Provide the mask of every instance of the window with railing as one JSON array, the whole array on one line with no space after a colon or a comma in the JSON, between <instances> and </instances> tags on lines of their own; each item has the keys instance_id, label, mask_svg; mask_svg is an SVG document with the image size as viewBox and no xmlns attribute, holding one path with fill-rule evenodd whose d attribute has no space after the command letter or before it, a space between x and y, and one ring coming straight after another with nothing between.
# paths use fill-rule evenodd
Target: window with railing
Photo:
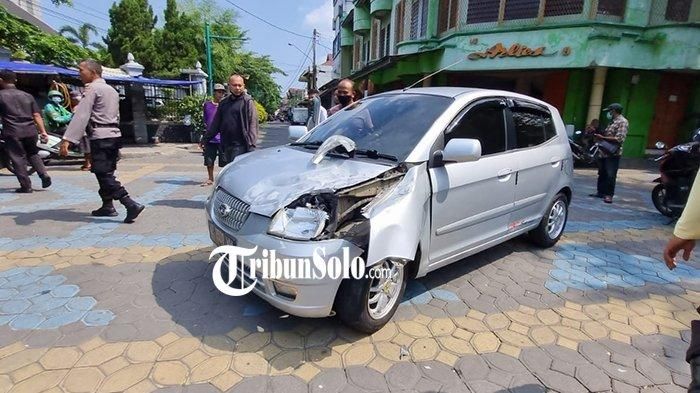
<instances>
[{"instance_id":1,"label":"window with railing","mask_svg":"<svg viewBox=\"0 0 700 393\"><path fill-rule=\"evenodd\" d=\"M538 17L540 4L540 0L510 0L505 2L505 6L503 20L509 20L532 19Z\"/></svg>"},{"instance_id":2,"label":"window with railing","mask_svg":"<svg viewBox=\"0 0 700 393\"><path fill-rule=\"evenodd\" d=\"M545 3L544 12L544 16L547 17L582 14L584 10L584 0L547 0Z\"/></svg>"},{"instance_id":3,"label":"window with railing","mask_svg":"<svg viewBox=\"0 0 700 393\"><path fill-rule=\"evenodd\" d=\"M626 0L598 0L597 15L600 17L611 17L616 20L620 20L624 15L626 3Z\"/></svg>"},{"instance_id":4,"label":"window with railing","mask_svg":"<svg viewBox=\"0 0 700 393\"><path fill-rule=\"evenodd\" d=\"M438 0L438 33L442 34L451 30L485 30L499 26L536 26L544 23L573 22L589 20L593 17L598 20L618 22L623 20L626 7L626 0ZM673 18L682 19L688 7L685 3L699 0L653 0L663 3L666 11L666 3L669 2L669 15L674 14Z\"/></svg>"},{"instance_id":5,"label":"window with railing","mask_svg":"<svg viewBox=\"0 0 700 393\"><path fill-rule=\"evenodd\" d=\"M496 22L499 20L500 0L467 0L467 14L466 21L467 25L490 22Z\"/></svg>"},{"instance_id":6,"label":"window with railing","mask_svg":"<svg viewBox=\"0 0 700 393\"><path fill-rule=\"evenodd\" d=\"M697 9L694 13L696 18L692 18L693 0L653 0L650 18L650 24L655 25L659 24L674 23L696 22L700 21L700 4L694 5Z\"/></svg>"},{"instance_id":7,"label":"window with railing","mask_svg":"<svg viewBox=\"0 0 700 393\"><path fill-rule=\"evenodd\" d=\"M395 29L394 42L398 43L404 40L403 37L404 29L405 7L405 0L400 0L396 5L394 13L394 19Z\"/></svg>"},{"instance_id":8,"label":"window with railing","mask_svg":"<svg viewBox=\"0 0 700 393\"><path fill-rule=\"evenodd\" d=\"M441 33L455 29L457 27L459 19L459 0L440 0L439 4L438 19L438 32Z\"/></svg>"},{"instance_id":9,"label":"window with railing","mask_svg":"<svg viewBox=\"0 0 700 393\"><path fill-rule=\"evenodd\" d=\"M410 27L410 39L414 40L425 37L427 33L428 5L428 0L411 0Z\"/></svg>"}]
</instances>

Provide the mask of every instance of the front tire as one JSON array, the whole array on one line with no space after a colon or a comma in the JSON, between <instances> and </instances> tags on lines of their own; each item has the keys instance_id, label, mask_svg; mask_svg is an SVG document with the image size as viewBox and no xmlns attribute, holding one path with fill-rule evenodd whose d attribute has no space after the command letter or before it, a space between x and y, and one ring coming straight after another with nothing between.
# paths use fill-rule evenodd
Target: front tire
<instances>
[{"instance_id":1,"label":"front tire","mask_svg":"<svg viewBox=\"0 0 700 393\"><path fill-rule=\"evenodd\" d=\"M675 217L675 214L673 210L667 206L666 201L666 187L662 184L658 184L652 191L652 201L654 205L660 213L667 217Z\"/></svg>"},{"instance_id":2,"label":"front tire","mask_svg":"<svg viewBox=\"0 0 700 393\"><path fill-rule=\"evenodd\" d=\"M558 242L563 233L568 217L568 198L564 193L558 193L550 204L538 227L528 233L531 242L540 247L547 248L551 247Z\"/></svg>"},{"instance_id":3,"label":"front tire","mask_svg":"<svg viewBox=\"0 0 700 393\"><path fill-rule=\"evenodd\" d=\"M343 281L336 297L336 313L343 323L359 331L370 334L375 332L382 328L393 316L404 295L408 274L404 261L386 260L380 264L374 266L368 270L366 276L360 279L347 279ZM369 271L380 272L388 272L388 277L376 278L370 278Z\"/></svg>"}]
</instances>

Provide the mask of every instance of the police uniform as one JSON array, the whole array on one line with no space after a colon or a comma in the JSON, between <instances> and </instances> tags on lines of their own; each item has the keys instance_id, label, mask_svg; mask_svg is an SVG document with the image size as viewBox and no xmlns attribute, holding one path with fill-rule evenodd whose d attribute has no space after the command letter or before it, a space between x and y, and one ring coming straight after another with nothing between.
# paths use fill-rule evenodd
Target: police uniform
<instances>
[{"instance_id":1,"label":"police uniform","mask_svg":"<svg viewBox=\"0 0 700 393\"><path fill-rule=\"evenodd\" d=\"M74 110L73 117L62 139L78 145L86 133L89 141L92 158L92 165L91 172L95 174L100 187L99 194L103 202L103 206L92 212L92 216L117 216L113 204L113 200L119 200L127 209L127 216L124 222L131 223L145 207L130 199L127 191L117 179L114 174L117 166L121 134L119 127L119 95L117 91L106 83L104 79L99 78L87 85L83 98Z\"/></svg>"}]
</instances>

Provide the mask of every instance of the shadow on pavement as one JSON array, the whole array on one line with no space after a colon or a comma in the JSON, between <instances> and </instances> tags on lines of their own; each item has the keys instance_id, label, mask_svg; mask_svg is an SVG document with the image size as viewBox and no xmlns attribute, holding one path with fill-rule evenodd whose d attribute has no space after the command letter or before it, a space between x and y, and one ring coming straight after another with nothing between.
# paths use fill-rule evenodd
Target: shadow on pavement
<instances>
[{"instance_id":1,"label":"shadow on pavement","mask_svg":"<svg viewBox=\"0 0 700 393\"><path fill-rule=\"evenodd\" d=\"M204 209L205 204L204 201L197 201L185 199L172 199L170 200L160 200L152 203L151 206L163 206L175 208L179 209L182 208L195 209L200 210Z\"/></svg>"},{"instance_id":2,"label":"shadow on pavement","mask_svg":"<svg viewBox=\"0 0 700 393\"><path fill-rule=\"evenodd\" d=\"M27 226L35 224L38 221L48 221L72 223L80 222L85 223L105 223L114 222L115 217L102 218L91 216L90 211L86 210L77 211L72 209L52 209L50 210L40 210L29 213L20 213L14 212L4 213L0 213L0 217L12 217L14 220L16 225ZM95 206L96 208L100 206Z\"/></svg>"}]
</instances>

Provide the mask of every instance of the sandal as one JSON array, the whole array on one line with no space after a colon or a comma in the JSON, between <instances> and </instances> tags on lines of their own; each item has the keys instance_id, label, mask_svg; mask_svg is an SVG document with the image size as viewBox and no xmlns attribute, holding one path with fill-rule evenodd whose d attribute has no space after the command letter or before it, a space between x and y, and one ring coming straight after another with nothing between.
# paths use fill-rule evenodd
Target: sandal
<instances>
[{"instance_id":1,"label":"sandal","mask_svg":"<svg viewBox=\"0 0 700 393\"><path fill-rule=\"evenodd\" d=\"M614 203L613 202L613 198L610 196L605 196L603 199L604 202L610 204Z\"/></svg>"},{"instance_id":2,"label":"sandal","mask_svg":"<svg viewBox=\"0 0 700 393\"><path fill-rule=\"evenodd\" d=\"M209 180L207 180L199 185L201 186L199 187L204 187L213 185L213 181Z\"/></svg>"},{"instance_id":3,"label":"sandal","mask_svg":"<svg viewBox=\"0 0 700 393\"><path fill-rule=\"evenodd\" d=\"M91 166L87 166L84 165L79 168L83 171L89 171L91 170Z\"/></svg>"}]
</instances>

